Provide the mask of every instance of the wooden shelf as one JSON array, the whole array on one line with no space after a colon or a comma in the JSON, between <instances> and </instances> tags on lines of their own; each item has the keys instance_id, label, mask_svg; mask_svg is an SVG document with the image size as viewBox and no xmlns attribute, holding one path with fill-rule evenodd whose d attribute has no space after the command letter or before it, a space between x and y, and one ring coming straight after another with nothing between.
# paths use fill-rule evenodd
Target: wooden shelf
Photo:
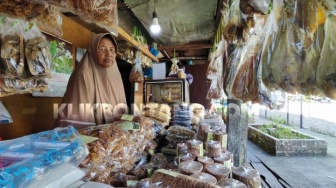
<instances>
[{"instance_id":1,"label":"wooden shelf","mask_svg":"<svg viewBox=\"0 0 336 188\"><path fill-rule=\"evenodd\" d=\"M153 55L150 53L148 49L142 46L139 46L139 43L127 33L122 29L119 26L118 29L118 34L128 42L134 46L135 47L139 47L139 48L142 53L156 62L159 62L158 58L157 58Z\"/></svg>"},{"instance_id":2,"label":"wooden shelf","mask_svg":"<svg viewBox=\"0 0 336 188\"><path fill-rule=\"evenodd\" d=\"M92 37L93 37L94 33L84 27L75 21L71 19L64 15L62 15L62 27L63 33L62 40L66 41L74 45L74 46L86 49L88 48ZM139 48L142 53L156 62L159 62L158 58L151 54L148 49L142 46L139 46L139 43L121 28L119 26L118 29L118 33L122 38L135 47L139 47ZM52 35L54 35L51 33L45 32Z\"/></svg>"}]
</instances>

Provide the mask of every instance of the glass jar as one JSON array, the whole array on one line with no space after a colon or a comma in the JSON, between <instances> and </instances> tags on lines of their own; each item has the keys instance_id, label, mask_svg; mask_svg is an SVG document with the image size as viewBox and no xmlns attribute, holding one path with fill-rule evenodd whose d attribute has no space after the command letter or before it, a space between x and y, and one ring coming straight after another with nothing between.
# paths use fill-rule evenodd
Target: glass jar
<instances>
[{"instance_id":1,"label":"glass jar","mask_svg":"<svg viewBox=\"0 0 336 188\"><path fill-rule=\"evenodd\" d=\"M180 79L185 79L186 77L185 73L183 69L178 69L178 73L177 71L178 77Z\"/></svg>"}]
</instances>

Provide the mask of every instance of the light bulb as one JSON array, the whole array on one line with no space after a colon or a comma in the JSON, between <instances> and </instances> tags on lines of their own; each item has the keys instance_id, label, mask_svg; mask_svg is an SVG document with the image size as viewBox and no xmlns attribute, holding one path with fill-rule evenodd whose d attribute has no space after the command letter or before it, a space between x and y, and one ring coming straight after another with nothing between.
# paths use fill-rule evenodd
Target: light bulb
<instances>
[{"instance_id":1,"label":"light bulb","mask_svg":"<svg viewBox=\"0 0 336 188\"><path fill-rule=\"evenodd\" d=\"M153 13L153 18L152 23L150 27L151 32L154 34L158 34L161 30L160 25L159 25L157 16L155 10Z\"/></svg>"}]
</instances>

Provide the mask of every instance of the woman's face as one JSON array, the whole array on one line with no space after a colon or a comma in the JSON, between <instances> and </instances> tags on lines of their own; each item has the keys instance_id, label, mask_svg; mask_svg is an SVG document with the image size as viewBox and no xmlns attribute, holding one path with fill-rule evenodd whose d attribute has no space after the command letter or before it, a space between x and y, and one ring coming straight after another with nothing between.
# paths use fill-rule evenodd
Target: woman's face
<instances>
[{"instance_id":1,"label":"woman's face","mask_svg":"<svg viewBox=\"0 0 336 188\"><path fill-rule=\"evenodd\" d=\"M98 56L98 61L99 65L105 68L107 68L111 66L115 63L116 56L116 52L115 47L112 41L108 38L102 38L98 46L97 52Z\"/></svg>"}]
</instances>

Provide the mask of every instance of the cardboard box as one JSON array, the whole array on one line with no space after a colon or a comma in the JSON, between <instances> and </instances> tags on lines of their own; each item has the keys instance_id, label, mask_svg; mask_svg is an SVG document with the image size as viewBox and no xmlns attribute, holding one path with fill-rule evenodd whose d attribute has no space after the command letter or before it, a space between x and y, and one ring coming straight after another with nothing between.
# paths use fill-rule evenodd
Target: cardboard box
<instances>
[{"instance_id":1,"label":"cardboard box","mask_svg":"<svg viewBox=\"0 0 336 188\"><path fill-rule=\"evenodd\" d=\"M162 63L153 63L152 66L153 71L152 74L152 79L155 80L162 79L166 79L166 63L164 62L160 62Z\"/></svg>"}]
</instances>

